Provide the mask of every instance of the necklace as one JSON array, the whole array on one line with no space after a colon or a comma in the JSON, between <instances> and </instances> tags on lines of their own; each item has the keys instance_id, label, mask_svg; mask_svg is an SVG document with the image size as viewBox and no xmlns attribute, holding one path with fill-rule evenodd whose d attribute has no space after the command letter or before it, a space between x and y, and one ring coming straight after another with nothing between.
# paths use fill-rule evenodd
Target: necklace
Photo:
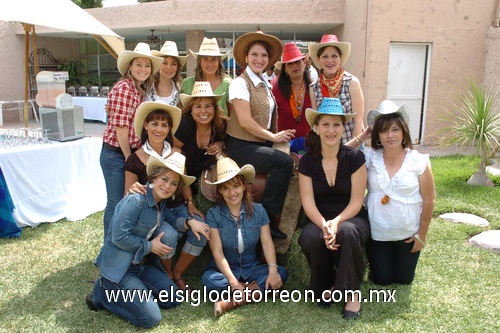
<instances>
[{"instance_id":1,"label":"necklace","mask_svg":"<svg viewBox=\"0 0 500 333\"><path fill-rule=\"evenodd\" d=\"M296 122L300 122L302 117L302 111L304 102L305 90L305 86L303 82L302 82L297 90L296 85L292 84L292 93L289 101L292 112L292 115Z\"/></svg>"},{"instance_id":2,"label":"necklace","mask_svg":"<svg viewBox=\"0 0 500 333\"><path fill-rule=\"evenodd\" d=\"M405 155L406 151L407 150L403 150L397 162L392 169L392 171L390 174L388 169L387 171L389 176L389 178L391 174L395 175L396 169L399 165L403 156ZM387 194L382 197L381 202L384 205L390 202L390 198Z\"/></svg>"}]
</instances>

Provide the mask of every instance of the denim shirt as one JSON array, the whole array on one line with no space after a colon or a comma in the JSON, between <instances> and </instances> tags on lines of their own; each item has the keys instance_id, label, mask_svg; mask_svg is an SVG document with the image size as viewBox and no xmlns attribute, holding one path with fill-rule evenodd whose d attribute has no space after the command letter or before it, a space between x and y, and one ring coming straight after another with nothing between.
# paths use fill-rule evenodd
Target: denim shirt
<instances>
[{"instance_id":1,"label":"denim shirt","mask_svg":"<svg viewBox=\"0 0 500 333\"><path fill-rule=\"evenodd\" d=\"M246 279L251 273L254 268L261 263L257 258L256 249L257 244L260 238L261 227L269 224L269 219L265 210L261 204L253 203L253 215L250 219L246 212L245 206L243 206L241 214L242 218L240 224L244 247L244 251L240 254L238 250L238 225L230 213L229 209L225 203L220 204L220 205L210 208L206 217L206 223L212 228L218 229L220 236L224 255L235 277ZM216 265L212 258L212 265Z\"/></svg>"},{"instance_id":2,"label":"denim shirt","mask_svg":"<svg viewBox=\"0 0 500 333\"><path fill-rule=\"evenodd\" d=\"M166 206L166 200L160 201L157 206L154 200L152 190L147 186L147 195L137 194L130 194L123 198L117 205L107 234L100 252L94 263L99 267L100 274L107 279L116 283L119 283L131 264L138 264L151 252L152 244L150 240L146 238L149 232L156 226L158 219L161 221L159 225L175 218ZM155 232L150 239L156 237Z\"/></svg>"}]
</instances>

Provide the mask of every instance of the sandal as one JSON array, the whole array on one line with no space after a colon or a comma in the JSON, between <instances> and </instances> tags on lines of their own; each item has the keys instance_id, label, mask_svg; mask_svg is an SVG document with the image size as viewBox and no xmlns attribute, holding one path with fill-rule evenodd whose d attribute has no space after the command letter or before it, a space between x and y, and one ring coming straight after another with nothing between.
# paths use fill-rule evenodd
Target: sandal
<instances>
[{"instance_id":1,"label":"sandal","mask_svg":"<svg viewBox=\"0 0 500 333\"><path fill-rule=\"evenodd\" d=\"M342 318L345 320L354 320L358 319L358 318L361 314L361 309L357 311L353 311L347 310L344 308L342 312Z\"/></svg>"},{"instance_id":2,"label":"sandal","mask_svg":"<svg viewBox=\"0 0 500 333\"><path fill-rule=\"evenodd\" d=\"M190 292L194 290L194 288L187 284L185 280L181 277L180 279L174 280L174 282L179 289L184 290L188 290L186 291Z\"/></svg>"}]
</instances>

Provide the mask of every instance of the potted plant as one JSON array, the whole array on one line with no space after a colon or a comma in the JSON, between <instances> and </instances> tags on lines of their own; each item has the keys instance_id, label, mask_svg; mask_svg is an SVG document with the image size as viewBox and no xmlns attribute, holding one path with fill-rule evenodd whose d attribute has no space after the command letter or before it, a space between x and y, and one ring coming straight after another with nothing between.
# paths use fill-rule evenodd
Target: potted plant
<instances>
[{"instance_id":1,"label":"potted plant","mask_svg":"<svg viewBox=\"0 0 500 333\"><path fill-rule=\"evenodd\" d=\"M454 99L451 104L454 112L448 109L448 115L452 123L450 127L444 128L446 134L442 137L441 142L444 145L456 145L476 147L476 154L481 158L478 170L469 179L467 183L473 185L489 186L493 187L494 185L487 173L486 168L490 163L490 159L499 146L500 134L500 107L498 100L500 88L487 88L482 85L478 84L475 80L471 80L469 90L464 92L457 92Z\"/></svg>"},{"instance_id":2,"label":"potted plant","mask_svg":"<svg viewBox=\"0 0 500 333\"><path fill-rule=\"evenodd\" d=\"M71 86L75 86L75 87L81 84L81 83L80 75L85 66L80 60L76 60L73 57L70 61L64 62L58 67L58 70L68 72L69 79L67 83Z\"/></svg>"}]
</instances>

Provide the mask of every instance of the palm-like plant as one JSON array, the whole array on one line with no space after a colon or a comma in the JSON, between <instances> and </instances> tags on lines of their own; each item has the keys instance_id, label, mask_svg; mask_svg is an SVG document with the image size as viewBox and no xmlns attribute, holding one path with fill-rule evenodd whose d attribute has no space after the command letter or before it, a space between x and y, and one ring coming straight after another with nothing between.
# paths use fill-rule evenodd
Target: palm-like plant
<instances>
[{"instance_id":1,"label":"palm-like plant","mask_svg":"<svg viewBox=\"0 0 500 333\"><path fill-rule=\"evenodd\" d=\"M486 88L472 79L469 91L457 93L458 97L457 101L452 103L455 112L450 112L453 118L451 126L446 129L446 134L443 138L442 143L465 146L476 147L476 153L481 159L479 167L475 174L471 176L467 183L474 185L491 186L495 186L486 172L486 168L495 149L499 148L500 132L500 106L498 102L499 92L499 88Z\"/></svg>"}]
</instances>

